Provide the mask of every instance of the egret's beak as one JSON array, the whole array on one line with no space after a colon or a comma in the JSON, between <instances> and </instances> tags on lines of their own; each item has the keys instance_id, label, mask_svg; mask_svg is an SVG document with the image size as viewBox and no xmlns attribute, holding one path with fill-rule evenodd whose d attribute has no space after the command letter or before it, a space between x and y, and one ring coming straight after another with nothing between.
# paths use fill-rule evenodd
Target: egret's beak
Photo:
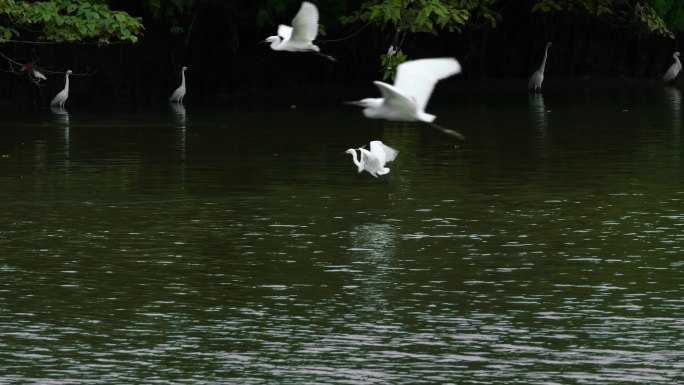
<instances>
[{"instance_id":1,"label":"egret's beak","mask_svg":"<svg viewBox=\"0 0 684 385\"><path fill-rule=\"evenodd\" d=\"M264 44L262 43L267 43L267 40L261 40L263 41L259 41L254 45Z\"/></svg>"}]
</instances>

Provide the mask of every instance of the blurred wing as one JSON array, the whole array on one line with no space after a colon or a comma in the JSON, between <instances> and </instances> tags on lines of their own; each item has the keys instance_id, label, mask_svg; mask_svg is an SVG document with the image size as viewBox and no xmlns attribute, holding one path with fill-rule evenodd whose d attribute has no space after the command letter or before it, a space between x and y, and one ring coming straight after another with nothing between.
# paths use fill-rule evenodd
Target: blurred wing
<instances>
[{"instance_id":1,"label":"blurred wing","mask_svg":"<svg viewBox=\"0 0 684 385\"><path fill-rule=\"evenodd\" d=\"M420 111L424 111L435 85L438 81L461 72L461 67L458 61L452 58L435 58L433 59L423 59L405 62L398 66L396 78L394 86L414 98Z\"/></svg>"},{"instance_id":2,"label":"blurred wing","mask_svg":"<svg viewBox=\"0 0 684 385\"><path fill-rule=\"evenodd\" d=\"M308 2L303 2L300 9L292 21L292 26L293 30L291 35L291 40L294 41L309 43L313 41L316 37L318 32L318 26L319 14L316 6Z\"/></svg>"},{"instance_id":3,"label":"blurred wing","mask_svg":"<svg viewBox=\"0 0 684 385\"><path fill-rule=\"evenodd\" d=\"M398 154L398 151L384 144L380 141L370 141L370 150L379 160L383 165L394 160Z\"/></svg>"},{"instance_id":4,"label":"blurred wing","mask_svg":"<svg viewBox=\"0 0 684 385\"><path fill-rule=\"evenodd\" d=\"M367 150L363 148L358 148L361 154L362 162L363 166L366 171L374 175L383 168L378 158L374 154Z\"/></svg>"},{"instance_id":5,"label":"blurred wing","mask_svg":"<svg viewBox=\"0 0 684 385\"><path fill-rule=\"evenodd\" d=\"M289 26L281 24L280 24L277 31L277 35L282 37L284 41L285 40L290 40L292 35L293 28Z\"/></svg>"},{"instance_id":6,"label":"blurred wing","mask_svg":"<svg viewBox=\"0 0 684 385\"><path fill-rule=\"evenodd\" d=\"M403 90L385 83L378 81L372 82L377 86L381 93L384 100L383 102L393 109L404 112L410 115L415 115L417 105L415 100L411 97L405 94Z\"/></svg>"}]
</instances>

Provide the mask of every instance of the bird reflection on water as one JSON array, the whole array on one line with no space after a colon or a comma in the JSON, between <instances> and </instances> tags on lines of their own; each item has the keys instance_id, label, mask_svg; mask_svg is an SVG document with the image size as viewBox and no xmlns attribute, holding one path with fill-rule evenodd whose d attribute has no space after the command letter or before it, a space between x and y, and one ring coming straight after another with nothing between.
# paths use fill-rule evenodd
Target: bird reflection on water
<instances>
[{"instance_id":1,"label":"bird reflection on water","mask_svg":"<svg viewBox=\"0 0 684 385\"><path fill-rule=\"evenodd\" d=\"M51 105L50 109L57 127L61 130L63 134L64 146L64 157L67 162L69 158L70 152L70 116L68 110L62 107L55 105Z\"/></svg>"},{"instance_id":2,"label":"bird reflection on water","mask_svg":"<svg viewBox=\"0 0 684 385\"><path fill-rule=\"evenodd\" d=\"M542 94L538 93L532 93L534 94L529 94L528 98L530 109L530 114L534 125L538 130L542 131L546 131L548 127L548 121L547 112L545 107L544 98Z\"/></svg>"},{"instance_id":3,"label":"bird reflection on water","mask_svg":"<svg viewBox=\"0 0 684 385\"><path fill-rule=\"evenodd\" d=\"M674 87L664 87L665 96L666 98L667 104L671 112L672 120L672 126L676 128L680 128L681 118L681 92L678 88Z\"/></svg>"}]
</instances>

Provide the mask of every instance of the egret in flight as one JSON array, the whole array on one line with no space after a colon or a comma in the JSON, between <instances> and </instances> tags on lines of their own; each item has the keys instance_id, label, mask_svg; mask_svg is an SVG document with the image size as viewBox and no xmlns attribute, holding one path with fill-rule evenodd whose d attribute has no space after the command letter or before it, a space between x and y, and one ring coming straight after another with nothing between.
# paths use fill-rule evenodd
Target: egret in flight
<instances>
[{"instance_id":1,"label":"egret in flight","mask_svg":"<svg viewBox=\"0 0 684 385\"><path fill-rule=\"evenodd\" d=\"M181 70L181 84L172 94L169 99L169 100L173 102L182 103L184 97L186 92L186 88L185 77L184 73L187 69L187 67L183 66Z\"/></svg>"},{"instance_id":2,"label":"egret in flight","mask_svg":"<svg viewBox=\"0 0 684 385\"><path fill-rule=\"evenodd\" d=\"M548 49L552 46L552 42L547 42L542 62L538 70L533 73L529 79L528 86L528 90L531 92L540 92L541 90L542 83L544 79L544 71L548 53Z\"/></svg>"},{"instance_id":3,"label":"egret in flight","mask_svg":"<svg viewBox=\"0 0 684 385\"><path fill-rule=\"evenodd\" d=\"M674 60L674 62L669 68L663 76L662 78L663 82L669 82L675 79L675 78L678 74L682 68L682 65L679 59L680 53L678 52L674 52L672 56Z\"/></svg>"},{"instance_id":4,"label":"egret in flight","mask_svg":"<svg viewBox=\"0 0 684 385\"><path fill-rule=\"evenodd\" d=\"M388 181L382 177L389 173L390 169L384 166L388 163L394 160L398 154L397 150L384 144L380 140L370 141L370 151L363 147L356 149L350 148L344 152L352 155L352 159L359 173L366 171L374 177L378 178L383 182L390 199L394 197Z\"/></svg>"},{"instance_id":5,"label":"egret in flight","mask_svg":"<svg viewBox=\"0 0 684 385\"><path fill-rule=\"evenodd\" d=\"M351 154L353 162L357 167L359 173L366 171L375 177L381 176L389 173L390 169L384 166L388 163L394 160L398 154L397 150L384 144L380 140L370 141L370 151L364 148L366 146L356 149L348 149L345 153ZM358 150L361 155L359 159L357 152Z\"/></svg>"},{"instance_id":6,"label":"egret in flight","mask_svg":"<svg viewBox=\"0 0 684 385\"><path fill-rule=\"evenodd\" d=\"M320 53L320 48L312 43L318 33L319 14L317 8L314 4L304 1L292 21L292 26L283 25L279 25L276 36L270 36L263 41L270 44L270 48L276 51L305 52L313 52L330 60L337 61L331 56Z\"/></svg>"},{"instance_id":7,"label":"egret in flight","mask_svg":"<svg viewBox=\"0 0 684 385\"><path fill-rule=\"evenodd\" d=\"M72 72L71 70L67 70L65 76L65 85L64 89L57 94L52 100L50 104L54 106L58 106L63 109L65 103L68 98L69 94L69 75L73 73Z\"/></svg>"},{"instance_id":8,"label":"egret in flight","mask_svg":"<svg viewBox=\"0 0 684 385\"><path fill-rule=\"evenodd\" d=\"M447 134L463 140L463 135L455 131L434 124L435 116L424 111L433 90L438 81L459 73L461 69L459 62L452 58L432 58L404 62L397 67L396 79L394 86L377 80L373 82L381 92L382 98L367 98L357 101L347 103L364 107L363 113L367 117L373 119L383 119L398 122L425 122Z\"/></svg>"}]
</instances>

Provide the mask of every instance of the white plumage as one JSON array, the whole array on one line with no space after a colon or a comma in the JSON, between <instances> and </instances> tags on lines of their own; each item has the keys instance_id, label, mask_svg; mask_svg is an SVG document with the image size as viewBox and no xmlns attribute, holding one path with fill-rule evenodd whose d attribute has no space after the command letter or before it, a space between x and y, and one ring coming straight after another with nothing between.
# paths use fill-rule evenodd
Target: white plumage
<instances>
[{"instance_id":1,"label":"white plumage","mask_svg":"<svg viewBox=\"0 0 684 385\"><path fill-rule=\"evenodd\" d=\"M184 72L188 69L184 66L181 70L181 84L172 94L169 98L169 100L173 102L182 103L184 97L186 92L186 85Z\"/></svg>"},{"instance_id":2,"label":"white plumage","mask_svg":"<svg viewBox=\"0 0 684 385\"><path fill-rule=\"evenodd\" d=\"M545 66L547 58L548 52L548 48L552 46L552 42L547 42L544 53L543 59L539 69L532 74L529 79L528 86L528 90L535 92L540 92L544 77Z\"/></svg>"},{"instance_id":3,"label":"white plumage","mask_svg":"<svg viewBox=\"0 0 684 385\"><path fill-rule=\"evenodd\" d=\"M397 150L384 144L380 141L370 141L370 151L364 148L352 149L348 149L346 153L351 154L353 162L357 167L359 173L366 171L375 177L384 175L390 172L389 168L385 167L386 164L394 160L398 154Z\"/></svg>"},{"instance_id":4,"label":"white plumage","mask_svg":"<svg viewBox=\"0 0 684 385\"><path fill-rule=\"evenodd\" d=\"M67 70L66 74L65 75L65 85L64 89L57 94L52 100L50 104L54 106L58 106L63 109L65 103L68 98L69 94L69 75L73 73L72 72L71 70Z\"/></svg>"},{"instance_id":5,"label":"white plumage","mask_svg":"<svg viewBox=\"0 0 684 385\"><path fill-rule=\"evenodd\" d=\"M461 67L457 60L450 58L436 58L410 61L398 65L395 84L391 85L380 81L373 81L382 94L382 98L368 98L349 103L365 107L363 113L368 118L410 122L415 121L432 122L436 117L424 111L433 90L438 81L461 72Z\"/></svg>"},{"instance_id":6,"label":"white plumage","mask_svg":"<svg viewBox=\"0 0 684 385\"><path fill-rule=\"evenodd\" d=\"M303 2L298 12L292 20L292 26L288 26L282 24L278 26L277 36L270 36L265 41L271 43L270 47L274 50L279 51L294 51L292 52L310 51L319 52L320 48L312 43L318 33L318 25L319 15L318 10L314 4L307 2Z\"/></svg>"},{"instance_id":7,"label":"white plumage","mask_svg":"<svg viewBox=\"0 0 684 385\"><path fill-rule=\"evenodd\" d=\"M279 25L276 36L270 36L263 41L270 43L270 48L276 51L305 52L312 52L319 53L320 49L317 45L313 44L313 40L317 37L319 25L319 15L317 7L313 4L305 1L301 5L299 10L292 21L292 26L283 25ZM327 55L320 54L323 56L334 61L335 59Z\"/></svg>"},{"instance_id":8,"label":"white plumage","mask_svg":"<svg viewBox=\"0 0 684 385\"><path fill-rule=\"evenodd\" d=\"M674 62L669 68L663 76L662 79L664 82L668 82L674 80L674 79L682 69L682 65L679 59L680 54L679 52L675 52L672 56L674 60Z\"/></svg>"},{"instance_id":9,"label":"white plumage","mask_svg":"<svg viewBox=\"0 0 684 385\"><path fill-rule=\"evenodd\" d=\"M441 127L433 123L437 116L424 112L436 83L441 80L461 72L461 66L455 58L432 58L404 62L398 66L394 86L380 81L373 81L381 92L382 98L367 98L357 101L348 103L364 107L363 113L367 117L373 119L382 119L400 122L413 122L418 121L427 123L449 135L462 139L462 135L458 132Z\"/></svg>"}]
</instances>

